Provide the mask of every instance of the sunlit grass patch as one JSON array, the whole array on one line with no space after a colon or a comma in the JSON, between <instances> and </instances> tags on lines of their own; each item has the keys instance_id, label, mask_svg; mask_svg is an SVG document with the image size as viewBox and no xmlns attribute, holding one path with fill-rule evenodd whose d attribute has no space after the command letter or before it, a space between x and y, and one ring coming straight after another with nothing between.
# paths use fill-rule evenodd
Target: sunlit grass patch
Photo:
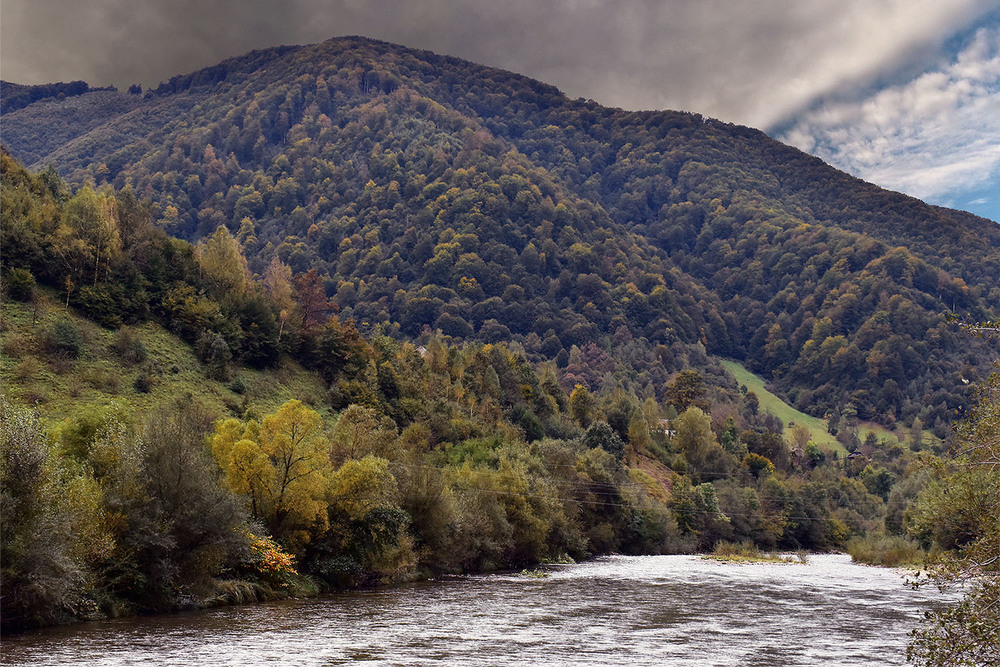
<instances>
[{"instance_id":1,"label":"sunlit grass patch","mask_svg":"<svg viewBox=\"0 0 1000 667\"><path fill-rule=\"evenodd\" d=\"M534 569L524 569L520 572L518 576L535 579L539 579L548 578L551 574L540 569L536 568Z\"/></svg>"},{"instance_id":2,"label":"sunlit grass patch","mask_svg":"<svg viewBox=\"0 0 1000 667\"><path fill-rule=\"evenodd\" d=\"M875 535L871 536L852 538L847 544L847 549L851 556L853 561L858 563L888 567L896 567L917 566L923 564L926 554L915 541L902 536L895 536Z\"/></svg>"},{"instance_id":3,"label":"sunlit grass patch","mask_svg":"<svg viewBox=\"0 0 1000 667\"><path fill-rule=\"evenodd\" d=\"M768 552L762 550L751 542L747 541L736 543L721 541L716 544L714 552L703 557L707 559L716 560L724 562L747 563L758 562L795 563L807 563L807 556L803 551L795 554Z\"/></svg>"},{"instance_id":4,"label":"sunlit grass patch","mask_svg":"<svg viewBox=\"0 0 1000 667\"><path fill-rule=\"evenodd\" d=\"M827 431L826 420L808 415L785 403L781 398L767 390L763 379L751 372L735 361L723 360L721 364L739 383L755 393L759 401L759 407L762 412L770 412L779 418L785 426L785 437L790 439L792 425L802 426L808 429L812 442L822 449L842 455L846 455L847 451L837 439Z\"/></svg>"}]
</instances>

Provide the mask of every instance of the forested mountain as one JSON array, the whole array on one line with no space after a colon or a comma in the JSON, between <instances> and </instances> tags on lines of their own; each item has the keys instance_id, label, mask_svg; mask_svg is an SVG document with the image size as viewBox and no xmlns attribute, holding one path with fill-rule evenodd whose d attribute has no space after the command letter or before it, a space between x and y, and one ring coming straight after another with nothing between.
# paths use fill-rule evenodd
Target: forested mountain
<instances>
[{"instance_id":1,"label":"forested mountain","mask_svg":"<svg viewBox=\"0 0 1000 667\"><path fill-rule=\"evenodd\" d=\"M958 522L939 520L942 452L989 439L992 393L986 392L958 437L948 427L989 367L988 349L946 316L995 321L1000 297L1000 226L860 182L758 132L679 112L626 112L566 98L553 88L517 75L358 37L261 51L174 79L143 95L60 84L21 88L3 109L0 160L0 510L3 514L0 622L6 628L304 594L451 572L478 572L615 553L842 549L884 563L912 562L924 550L961 554L984 512Z\"/></svg>"},{"instance_id":2,"label":"forested mountain","mask_svg":"<svg viewBox=\"0 0 1000 667\"><path fill-rule=\"evenodd\" d=\"M405 580L437 572L475 572L604 554L708 550L725 539L771 547L834 549L877 531L889 515L898 534L901 506L887 507L891 486L916 456L896 442L870 447L871 459L849 463L820 449L802 426L794 449L780 435L782 425L747 396L738 402L688 368L665 386L669 408L618 388L599 396L580 386L564 392L553 362L533 366L514 345L466 342L458 346L433 335L421 347L380 334L362 338L351 323L332 318L315 269L296 276L276 259L260 280L249 275L238 243L223 226L199 246L166 236L131 190L68 189L53 171L31 175L6 153L0 153L0 207L4 248L17 247L17 267L4 270L0 308L0 505L5 525L0 537L0 623L4 630L71 620L306 594L337 587Z\"/></svg>"},{"instance_id":3,"label":"forested mountain","mask_svg":"<svg viewBox=\"0 0 1000 667\"><path fill-rule=\"evenodd\" d=\"M37 101L52 98L63 99L91 92L106 91L115 91L114 87L102 88L91 88L85 81L75 81L67 83L57 83L37 85L24 85L4 81L0 81L0 114L23 108ZM139 87L133 87L132 92L139 92Z\"/></svg>"},{"instance_id":4,"label":"forested mountain","mask_svg":"<svg viewBox=\"0 0 1000 667\"><path fill-rule=\"evenodd\" d=\"M191 242L225 227L240 241L251 271L263 276L276 258L298 276L315 269L327 294L365 335L378 329L397 339L416 339L436 330L450 339L518 342L531 360L557 359L563 386L609 390L619 380L662 398L670 374L689 366L712 370L711 356L734 357L773 381L792 403L811 414L942 425L967 403L966 386L986 368L982 346L958 337L945 312L977 320L994 319L1000 298L1000 226L985 219L936 207L863 183L757 131L681 112L627 112L567 98L550 86L507 72L367 39L343 38L316 45L261 50L170 81L142 96L103 92L37 102L3 115L4 144L36 170L52 165L71 183L130 187L156 204L161 228ZM12 267L27 255L5 251Z\"/></svg>"}]
</instances>

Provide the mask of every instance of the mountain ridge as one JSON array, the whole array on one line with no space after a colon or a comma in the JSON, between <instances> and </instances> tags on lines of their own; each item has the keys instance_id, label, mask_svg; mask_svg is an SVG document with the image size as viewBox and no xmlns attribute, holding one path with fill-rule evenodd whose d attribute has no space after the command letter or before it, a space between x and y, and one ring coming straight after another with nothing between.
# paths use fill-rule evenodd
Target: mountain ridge
<instances>
[{"instance_id":1,"label":"mountain ridge","mask_svg":"<svg viewBox=\"0 0 1000 667\"><path fill-rule=\"evenodd\" d=\"M677 111L626 112L563 96L556 88L522 75L365 38L338 38L318 44L258 51L174 78L145 95L141 105L95 125L46 155L74 183L131 185L160 206L166 229L192 241L225 224L244 242L251 269L260 274L275 256L298 273L315 267L345 315L409 338L435 328L457 338L514 339L539 360L592 342L609 352L617 339L634 339L643 359L626 361L633 382L662 386L666 376L705 352L744 359L753 370L772 379L796 406L819 415L857 405L866 418L940 420L965 403L958 379L964 367L982 368L984 354L974 346L964 353L923 347L926 338L942 336L946 309L984 320L1000 300L1000 227L983 218L930 205L858 180L756 130ZM15 154L62 103L52 102L4 115L5 133ZM570 378L601 386L601 371L580 369ZM922 386L928 373L950 387L942 396ZM847 374L847 382L812 382L814 375Z\"/></svg>"}]
</instances>

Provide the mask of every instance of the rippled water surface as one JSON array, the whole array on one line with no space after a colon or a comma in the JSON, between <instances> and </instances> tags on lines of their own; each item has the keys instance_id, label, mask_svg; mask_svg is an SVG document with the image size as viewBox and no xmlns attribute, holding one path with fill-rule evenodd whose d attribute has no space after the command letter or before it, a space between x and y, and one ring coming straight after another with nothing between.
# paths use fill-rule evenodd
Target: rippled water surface
<instances>
[{"instance_id":1,"label":"rippled water surface","mask_svg":"<svg viewBox=\"0 0 1000 667\"><path fill-rule=\"evenodd\" d=\"M583 564L551 567L546 578L503 575L453 578L367 592L48 629L20 637L4 637L0 650L3 664L184 665L337 665L358 662L380 665L880 665L903 664L907 634L925 610L942 602L936 590L914 591L905 586L901 571L855 566L846 555L810 556L808 564L725 564L692 556L610 557Z\"/></svg>"}]
</instances>

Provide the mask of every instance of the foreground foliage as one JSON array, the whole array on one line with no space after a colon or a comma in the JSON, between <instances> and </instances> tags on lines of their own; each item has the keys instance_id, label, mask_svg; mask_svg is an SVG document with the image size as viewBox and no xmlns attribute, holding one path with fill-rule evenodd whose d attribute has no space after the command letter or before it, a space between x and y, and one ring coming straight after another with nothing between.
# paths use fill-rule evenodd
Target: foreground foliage
<instances>
[{"instance_id":1,"label":"foreground foliage","mask_svg":"<svg viewBox=\"0 0 1000 667\"><path fill-rule=\"evenodd\" d=\"M621 391L570 401L547 365L535 371L521 355L501 345L448 346L432 338L425 350L384 337L361 342L359 364L331 384L331 400L348 401L333 420L296 399L262 415L249 403L239 417L213 413L190 397L135 414L113 404L43 425L33 411L5 402L0 440L3 456L3 615L5 626L22 627L71 619L268 597L324 587L369 585L436 573L513 569L607 553L665 553L710 550L720 541L746 541L763 550L831 549L879 527L886 505L866 487L858 465L796 454L768 418L702 403L703 393L688 396L727 418L721 421L695 404L678 411ZM913 454L902 454L902 460L874 459L897 470Z\"/></svg>"},{"instance_id":2,"label":"foreground foliage","mask_svg":"<svg viewBox=\"0 0 1000 667\"><path fill-rule=\"evenodd\" d=\"M937 567L930 572L930 582L944 587L964 586L964 598L955 607L928 613L926 626L914 632L908 653L910 659L921 665L984 665L1000 663L1000 375L994 374L982 387L976 407L960 429L955 455L936 471L935 478L921 496L914 510L913 530L923 540L943 550L944 555Z\"/></svg>"}]
</instances>

